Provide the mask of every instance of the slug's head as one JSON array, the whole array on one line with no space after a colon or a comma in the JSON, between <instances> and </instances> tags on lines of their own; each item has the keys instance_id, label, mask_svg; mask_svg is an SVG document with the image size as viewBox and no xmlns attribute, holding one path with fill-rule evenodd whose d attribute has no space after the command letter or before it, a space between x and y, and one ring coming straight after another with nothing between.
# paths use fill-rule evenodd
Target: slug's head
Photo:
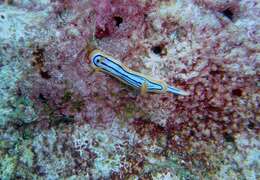
<instances>
[{"instance_id":1,"label":"slug's head","mask_svg":"<svg viewBox=\"0 0 260 180\"><path fill-rule=\"evenodd\" d=\"M103 62L105 58L102 52L98 50L95 50L91 52L89 56L89 58L91 62L91 66L95 69L102 69L102 65L103 67L102 62Z\"/></svg>"}]
</instances>

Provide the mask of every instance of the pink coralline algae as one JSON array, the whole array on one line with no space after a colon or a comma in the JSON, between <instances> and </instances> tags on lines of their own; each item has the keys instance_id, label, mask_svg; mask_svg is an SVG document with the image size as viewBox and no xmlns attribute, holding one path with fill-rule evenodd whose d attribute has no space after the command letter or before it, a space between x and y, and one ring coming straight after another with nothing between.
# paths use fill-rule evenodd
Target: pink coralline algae
<instances>
[{"instance_id":1,"label":"pink coralline algae","mask_svg":"<svg viewBox=\"0 0 260 180\"><path fill-rule=\"evenodd\" d=\"M258 133L257 111L259 100L256 81L257 73L256 68L259 49L252 49L253 43L247 35L246 29L238 29L232 20L234 16L238 17L239 10L232 10L238 8L239 4L232 2L225 4L218 4L201 2L197 3L206 8L202 11L195 6L194 12L183 11L179 16L172 17L170 12L159 12L157 22L153 22L152 18L156 12L151 10L161 3L151 5L134 1L93 1L91 5L87 4L68 1L57 5L63 5L68 14L74 12L76 8L79 13L72 19L65 19L66 24L58 28L59 39L44 47L43 58L45 71L39 71L42 78L34 77L32 97L43 105L47 103L50 107L57 109L59 115L73 117L77 123L89 123L96 127L101 127L105 128L111 124L115 118L125 116L125 111L130 114L127 120L136 127L136 131L143 132L142 128L150 128L141 124L147 121L157 124L149 134L153 137L158 132L167 134L167 148L176 151L189 151L193 143L204 141L208 141L222 144L226 140L235 139L235 134L244 131L252 130ZM118 57L122 58L125 63L139 70L150 66L142 63L142 55L153 63L154 59L150 59L148 54L161 53L160 49L167 49L159 63L166 67L160 69L163 77L169 82L185 89L192 94L188 97L175 97L167 95L149 95L141 96L121 84L116 80L106 75L93 73L86 61L85 51L93 32L94 32L100 48ZM161 24L161 28L156 30L153 23ZM37 59L37 46L33 53L34 59ZM91 6L94 7L95 15L91 13ZM229 12L223 12L225 7L229 7ZM182 20L188 15L192 17L188 20ZM168 5L169 11L176 5ZM195 19L200 17L204 18L203 22ZM150 116L154 110L157 115ZM64 14L60 14L61 18L66 18ZM158 43L166 45L157 47ZM49 21L56 21L55 17ZM185 2L180 4L185 7ZM134 44L131 40L137 40ZM133 104L129 109L129 104ZM158 117L158 113L163 115Z\"/></svg>"},{"instance_id":2,"label":"pink coralline algae","mask_svg":"<svg viewBox=\"0 0 260 180\"><path fill-rule=\"evenodd\" d=\"M256 1L220 1L189 0L177 1L171 0L154 1L116 0L76 1L70 0L62 1L58 0L38 6L39 8L48 7L46 20L40 23L41 31L47 33L29 39L28 48L22 52L27 55L25 62L29 62L29 68L17 84L18 95L28 97L37 109L38 117L33 123L25 125L34 130L36 137L32 140L35 153L39 158L33 167L39 176L48 177L48 168L55 167L55 158L62 157L64 162L73 161L62 169L69 169L68 174L60 172L60 177L87 175L90 179L96 176L101 177L119 179L132 178L136 176L146 179L159 178L163 175L170 174L185 178L194 177L217 177L227 145L235 144L240 136L253 137L259 135L260 125L259 113L260 93L259 87L260 63L259 30L260 23L256 20L259 18L260 4ZM143 95L106 74L94 72L89 63L88 53L93 47L101 50L120 60L130 68L166 81L168 83L187 91L191 94L186 97L167 94L147 94ZM49 155L53 153L53 159L48 161L44 157L45 153ZM34 10L23 4L19 8ZM102 175L99 167L107 168ZM173 159L172 154L176 155L179 161ZM41 160L49 166L40 165ZM47 146L56 147L48 150Z\"/></svg>"},{"instance_id":3,"label":"pink coralline algae","mask_svg":"<svg viewBox=\"0 0 260 180\"><path fill-rule=\"evenodd\" d=\"M135 1L131 1L128 9L123 2L119 3L113 2L118 6L113 6L113 11L110 9L106 9L107 13L106 15L108 19L104 19L103 13L96 11L94 17L88 2L84 8L84 3L69 3L64 7L59 7L68 3L55 3L55 9L60 9L72 7L78 7L79 15L68 22L67 25L58 29L58 33L60 37L58 41L51 42L47 47L40 47L37 44L33 52L32 64L43 80L35 79L32 95L34 99L39 99L39 93L41 97L56 107L62 114L71 115L98 126L106 126L106 122L110 122L114 119L117 112L115 110L121 103L118 99L116 94L125 94L119 92L125 89L120 88L121 85L115 80L100 74L94 74L89 64L86 56L88 41L95 32L97 33L100 28L104 28L108 25L118 30L109 29L110 39L107 44L116 43L112 40L118 38L124 42L123 51L117 56L122 56L127 54L129 47L124 47L129 45L126 35L128 31L139 33L143 31L139 30L133 28L137 26L143 26L144 15L140 5ZM122 24L119 28L115 23L115 14L123 18ZM101 22L96 23L101 19L107 20L103 27ZM109 6L101 3L111 3L105 1L98 4L103 7ZM51 17L50 22L55 21L55 17ZM130 21L131 18L138 19ZM108 89L114 89L114 92ZM99 11L104 9L98 8ZM95 27L89 27L97 25ZM129 12L131 9L132 13Z\"/></svg>"},{"instance_id":4,"label":"pink coralline algae","mask_svg":"<svg viewBox=\"0 0 260 180\"><path fill-rule=\"evenodd\" d=\"M99 1L92 1L92 4L96 13L96 37L99 39L103 37L110 36L114 36L115 38L122 37L129 38L135 33L141 35L143 31L145 18L145 14L148 10L148 6L143 5L134 0L126 1L115 0L111 1L107 0L103 1L97 0Z\"/></svg>"}]
</instances>

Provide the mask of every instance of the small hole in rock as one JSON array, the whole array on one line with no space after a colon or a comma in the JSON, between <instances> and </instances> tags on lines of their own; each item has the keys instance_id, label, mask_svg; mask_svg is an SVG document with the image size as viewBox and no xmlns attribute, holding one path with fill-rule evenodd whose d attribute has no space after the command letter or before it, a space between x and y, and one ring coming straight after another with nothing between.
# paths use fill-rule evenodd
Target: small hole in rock
<instances>
[{"instance_id":1,"label":"small hole in rock","mask_svg":"<svg viewBox=\"0 0 260 180\"><path fill-rule=\"evenodd\" d=\"M225 133L224 136L225 140L228 142L234 142L235 141L234 137L230 134L229 133Z\"/></svg>"},{"instance_id":2,"label":"small hole in rock","mask_svg":"<svg viewBox=\"0 0 260 180\"><path fill-rule=\"evenodd\" d=\"M123 18L119 16L115 16L113 17L116 23L116 25L118 28L123 21Z\"/></svg>"},{"instance_id":3,"label":"small hole in rock","mask_svg":"<svg viewBox=\"0 0 260 180\"><path fill-rule=\"evenodd\" d=\"M255 128L255 124L254 123L250 121L247 126L249 129L254 129Z\"/></svg>"},{"instance_id":4,"label":"small hole in rock","mask_svg":"<svg viewBox=\"0 0 260 180\"><path fill-rule=\"evenodd\" d=\"M38 97L38 98L41 102L46 103L47 101L47 100L41 92Z\"/></svg>"},{"instance_id":5,"label":"small hole in rock","mask_svg":"<svg viewBox=\"0 0 260 180\"><path fill-rule=\"evenodd\" d=\"M49 71L42 71L41 69L40 73L41 77L45 79L50 79L51 77L49 73L47 72Z\"/></svg>"},{"instance_id":6,"label":"small hole in rock","mask_svg":"<svg viewBox=\"0 0 260 180\"><path fill-rule=\"evenodd\" d=\"M3 15L0 16L2 19L5 19L5 16Z\"/></svg>"},{"instance_id":7,"label":"small hole in rock","mask_svg":"<svg viewBox=\"0 0 260 180\"><path fill-rule=\"evenodd\" d=\"M242 96L242 90L240 89L235 89L233 90L232 91L232 95L237 96Z\"/></svg>"},{"instance_id":8,"label":"small hole in rock","mask_svg":"<svg viewBox=\"0 0 260 180\"><path fill-rule=\"evenodd\" d=\"M233 13L228 7L227 9L226 9L223 11L222 12L223 15L232 21L233 19L234 14Z\"/></svg>"},{"instance_id":9,"label":"small hole in rock","mask_svg":"<svg viewBox=\"0 0 260 180\"><path fill-rule=\"evenodd\" d=\"M153 48L151 50L156 54L161 54L162 50L161 46L158 45L158 46L151 47Z\"/></svg>"},{"instance_id":10,"label":"small hole in rock","mask_svg":"<svg viewBox=\"0 0 260 180\"><path fill-rule=\"evenodd\" d=\"M153 46L151 49L153 53L157 54L158 55L162 56L167 54L167 49L163 46L165 45L160 44L160 45Z\"/></svg>"},{"instance_id":11,"label":"small hole in rock","mask_svg":"<svg viewBox=\"0 0 260 180\"><path fill-rule=\"evenodd\" d=\"M163 97L160 99L164 102L168 100L168 97Z\"/></svg>"},{"instance_id":12,"label":"small hole in rock","mask_svg":"<svg viewBox=\"0 0 260 180\"><path fill-rule=\"evenodd\" d=\"M99 28L100 27L96 28L96 31L95 36L97 39L101 39L110 35L110 33L108 27L105 27L105 29Z\"/></svg>"},{"instance_id":13,"label":"small hole in rock","mask_svg":"<svg viewBox=\"0 0 260 180\"><path fill-rule=\"evenodd\" d=\"M190 130L190 136L194 136L195 134L196 133L192 130Z\"/></svg>"}]
</instances>

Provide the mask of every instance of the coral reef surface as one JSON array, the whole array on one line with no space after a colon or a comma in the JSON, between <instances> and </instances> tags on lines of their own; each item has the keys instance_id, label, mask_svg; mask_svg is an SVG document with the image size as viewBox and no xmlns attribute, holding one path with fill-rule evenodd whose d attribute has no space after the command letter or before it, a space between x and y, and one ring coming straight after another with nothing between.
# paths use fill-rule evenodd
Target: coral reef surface
<instances>
[{"instance_id":1,"label":"coral reef surface","mask_svg":"<svg viewBox=\"0 0 260 180\"><path fill-rule=\"evenodd\" d=\"M260 121L260 80L260 2L256 0L82 0L0 0L0 179L6 180L19 179L46 179L50 180L63 179L176 179L242 179L255 180L260 178L260 143L259 139ZM95 72L90 65L89 53L94 47L111 55L133 70L152 76L189 92L189 96L175 96L171 94L142 94L107 74Z\"/></svg>"}]
</instances>

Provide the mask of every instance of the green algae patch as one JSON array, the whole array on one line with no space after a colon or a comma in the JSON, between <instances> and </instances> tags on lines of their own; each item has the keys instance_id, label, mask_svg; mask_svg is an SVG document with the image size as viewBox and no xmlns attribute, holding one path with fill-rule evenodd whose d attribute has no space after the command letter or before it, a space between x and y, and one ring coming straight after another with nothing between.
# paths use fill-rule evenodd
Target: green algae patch
<instances>
[{"instance_id":1,"label":"green algae patch","mask_svg":"<svg viewBox=\"0 0 260 180\"><path fill-rule=\"evenodd\" d=\"M0 141L0 149L4 149L8 147L9 143L7 141L1 140Z\"/></svg>"},{"instance_id":2,"label":"green algae patch","mask_svg":"<svg viewBox=\"0 0 260 180\"><path fill-rule=\"evenodd\" d=\"M84 100L78 99L76 99L76 100L72 102L72 108L71 108L73 112L80 112L85 105L85 104Z\"/></svg>"},{"instance_id":3,"label":"green algae patch","mask_svg":"<svg viewBox=\"0 0 260 180\"><path fill-rule=\"evenodd\" d=\"M22 134L23 139L26 139L24 140L29 139L33 138L33 133L31 129L29 128L25 128Z\"/></svg>"},{"instance_id":4,"label":"green algae patch","mask_svg":"<svg viewBox=\"0 0 260 180\"><path fill-rule=\"evenodd\" d=\"M64 93L63 97L61 99L62 104L64 104L68 103L70 106L70 111L73 112L80 112L85 105L85 103L83 99L79 97L75 97L73 93L74 92L72 92L68 90L67 89Z\"/></svg>"},{"instance_id":5,"label":"green algae patch","mask_svg":"<svg viewBox=\"0 0 260 180\"><path fill-rule=\"evenodd\" d=\"M28 143L30 142L26 142L24 146L20 147L20 150L22 150L21 154L22 152L22 154L20 158L21 162L23 162L26 166L31 168L33 164L34 153L32 151L30 147L28 147L29 145Z\"/></svg>"},{"instance_id":6,"label":"green algae patch","mask_svg":"<svg viewBox=\"0 0 260 180\"><path fill-rule=\"evenodd\" d=\"M156 158L152 156L151 156L147 159L148 161L148 163L146 163L144 168L146 172L154 172L151 174L159 174L157 173L166 169L171 169L178 178L179 179L192 179L196 180L197 178L189 170L182 166L179 159L173 155L169 155L171 156L167 159L163 160L159 160Z\"/></svg>"},{"instance_id":7,"label":"green algae patch","mask_svg":"<svg viewBox=\"0 0 260 180\"><path fill-rule=\"evenodd\" d=\"M150 119L150 118L149 114L148 114L140 108L133 102L130 102L128 103L123 107L122 112L120 117L126 121L137 116L143 119Z\"/></svg>"},{"instance_id":8,"label":"green algae patch","mask_svg":"<svg viewBox=\"0 0 260 180\"><path fill-rule=\"evenodd\" d=\"M136 108L134 104L135 103L128 103L124 108L123 113L124 111L124 116L126 119L130 119L130 118L134 117L134 115L137 109Z\"/></svg>"},{"instance_id":9,"label":"green algae patch","mask_svg":"<svg viewBox=\"0 0 260 180\"><path fill-rule=\"evenodd\" d=\"M26 123L30 123L34 121L36 116L35 110L34 109L34 105L30 99L26 97L18 97L17 99L13 99L12 106L14 110L9 116L13 119L15 119L21 122Z\"/></svg>"},{"instance_id":10,"label":"green algae patch","mask_svg":"<svg viewBox=\"0 0 260 180\"><path fill-rule=\"evenodd\" d=\"M69 102L72 98L73 94L73 93L69 91L65 91L63 97L62 98L62 102L65 103Z\"/></svg>"},{"instance_id":11,"label":"green algae patch","mask_svg":"<svg viewBox=\"0 0 260 180\"><path fill-rule=\"evenodd\" d=\"M5 180L13 179L12 178L13 176L17 166L17 158L16 156L12 157L7 155L6 154L2 160L1 159L0 165L1 163L0 172L0 176Z\"/></svg>"}]
</instances>

